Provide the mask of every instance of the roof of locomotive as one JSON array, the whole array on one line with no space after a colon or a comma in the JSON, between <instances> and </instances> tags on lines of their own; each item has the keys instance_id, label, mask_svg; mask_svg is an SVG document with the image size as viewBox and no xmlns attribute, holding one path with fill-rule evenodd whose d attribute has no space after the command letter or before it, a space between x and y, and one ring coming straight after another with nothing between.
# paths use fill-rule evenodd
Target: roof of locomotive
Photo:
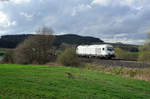
<instances>
[{"instance_id":1,"label":"roof of locomotive","mask_svg":"<svg viewBox=\"0 0 150 99\"><path fill-rule=\"evenodd\" d=\"M95 48L108 47L114 47L112 45L108 44L101 44L97 45L79 45L78 48L83 47L90 47Z\"/></svg>"}]
</instances>

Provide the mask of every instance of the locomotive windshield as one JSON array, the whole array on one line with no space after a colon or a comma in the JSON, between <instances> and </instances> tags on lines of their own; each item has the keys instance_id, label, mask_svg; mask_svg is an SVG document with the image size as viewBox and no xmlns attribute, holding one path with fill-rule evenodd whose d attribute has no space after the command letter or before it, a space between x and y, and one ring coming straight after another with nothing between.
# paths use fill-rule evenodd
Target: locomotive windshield
<instances>
[{"instance_id":1,"label":"locomotive windshield","mask_svg":"<svg viewBox=\"0 0 150 99\"><path fill-rule=\"evenodd\" d=\"M114 51L114 48L112 47L108 47L107 50L110 51Z\"/></svg>"}]
</instances>

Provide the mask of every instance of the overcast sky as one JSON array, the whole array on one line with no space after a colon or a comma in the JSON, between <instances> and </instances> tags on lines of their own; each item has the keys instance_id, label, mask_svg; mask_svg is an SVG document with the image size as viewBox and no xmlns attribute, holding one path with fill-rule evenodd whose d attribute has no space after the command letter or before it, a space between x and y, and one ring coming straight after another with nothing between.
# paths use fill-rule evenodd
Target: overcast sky
<instances>
[{"instance_id":1,"label":"overcast sky","mask_svg":"<svg viewBox=\"0 0 150 99\"><path fill-rule=\"evenodd\" d=\"M53 28L56 34L77 34L85 36L92 36L97 37L107 42L120 42L132 44L143 44L146 37L146 33L150 30L150 0L9 0L11 1L4 0L0 0L0 35L12 34L33 33L40 27L47 26Z\"/></svg>"}]
</instances>

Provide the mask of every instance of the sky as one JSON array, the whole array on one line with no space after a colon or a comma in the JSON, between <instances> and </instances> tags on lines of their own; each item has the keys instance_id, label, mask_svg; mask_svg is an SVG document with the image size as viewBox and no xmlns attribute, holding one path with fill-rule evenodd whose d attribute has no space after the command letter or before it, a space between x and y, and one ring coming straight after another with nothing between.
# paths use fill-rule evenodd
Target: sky
<instances>
[{"instance_id":1,"label":"sky","mask_svg":"<svg viewBox=\"0 0 150 99\"><path fill-rule=\"evenodd\" d=\"M84 36L91 36L99 38L107 42L120 42L130 44L143 44L146 38L146 34L150 31L150 0L0 0L0 35L21 34L29 34L33 33L40 28L45 26L50 27L56 32L54 34L60 35L61 34L76 34Z\"/></svg>"}]
</instances>

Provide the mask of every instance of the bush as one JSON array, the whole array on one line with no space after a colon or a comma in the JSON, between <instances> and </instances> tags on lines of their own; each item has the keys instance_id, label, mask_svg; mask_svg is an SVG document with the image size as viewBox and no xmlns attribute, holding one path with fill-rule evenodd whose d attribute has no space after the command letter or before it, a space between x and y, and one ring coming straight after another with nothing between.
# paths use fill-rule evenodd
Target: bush
<instances>
[{"instance_id":1,"label":"bush","mask_svg":"<svg viewBox=\"0 0 150 99\"><path fill-rule=\"evenodd\" d=\"M74 49L66 49L58 58L57 60L58 62L59 63L66 66L71 66L76 67L80 66L81 62L79 60L77 55L76 54L76 53Z\"/></svg>"},{"instance_id":2,"label":"bush","mask_svg":"<svg viewBox=\"0 0 150 99\"><path fill-rule=\"evenodd\" d=\"M139 58L139 61L149 62L150 64L150 31L147 35L147 39L144 45L142 46L140 46L139 50L140 48L140 54L138 60Z\"/></svg>"},{"instance_id":3,"label":"bush","mask_svg":"<svg viewBox=\"0 0 150 99\"><path fill-rule=\"evenodd\" d=\"M44 64L53 60L54 60L55 56L54 54L54 50L51 46L52 45L48 44L44 46L43 44L39 44L37 40L36 41L36 36L34 36L30 38L25 40L25 41L18 46L15 50L14 57L15 63L20 64ZM50 47L47 48L46 46L50 46Z\"/></svg>"},{"instance_id":4,"label":"bush","mask_svg":"<svg viewBox=\"0 0 150 99\"><path fill-rule=\"evenodd\" d=\"M149 62L150 62L150 45L148 44L146 44L140 47L140 52L138 60L140 61Z\"/></svg>"},{"instance_id":5,"label":"bush","mask_svg":"<svg viewBox=\"0 0 150 99\"><path fill-rule=\"evenodd\" d=\"M30 40L26 40L20 44L19 45L15 50L14 55L14 59L15 63L20 64L32 64L33 62L34 61L36 60L32 58L35 58L35 54L33 49L35 48L32 46L33 41L32 43Z\"/></svg>"},{"instance_id":6,"label":"bush","mask_svg":"<svg viewBox=\"0 0 150 99\"><path fill-rule=\"evenodd\" d=\"M128 51L126 51L122 49L118 48L115 48L115 52L116 58L120 59L131 60L137 60L138 58L138 54L132 54Z\"/></svg>"},{"instance_id":7,"label":"bush","mask_svg":"<svg viewBox=\"0 0 150 99\"><path fill-rule=\"evenodd\" d=\"M44 64L51 61L54 61L56 56L55 55L55 51L52 45L52 43L54 36L51 34L49 33L53 32L51 30L47 28L43 28L43 29L38 31L37 33L39 33L38 35L34 35L30 37L20 44L19 45L16 49L14 55L14 57L15 63L20 64Z\"/></svg>"},{"instance_id":8,"label":"bush","mask_svg":"<svg viewBox=\"0 0 150 99\"><path fill-rule=\"evenodd\" d=\"M13 54L14 56L14 50L6 50L6 51L3 57L2 62L5 63L14 63L14 59Z\"/></svg>"}]
</instances>

